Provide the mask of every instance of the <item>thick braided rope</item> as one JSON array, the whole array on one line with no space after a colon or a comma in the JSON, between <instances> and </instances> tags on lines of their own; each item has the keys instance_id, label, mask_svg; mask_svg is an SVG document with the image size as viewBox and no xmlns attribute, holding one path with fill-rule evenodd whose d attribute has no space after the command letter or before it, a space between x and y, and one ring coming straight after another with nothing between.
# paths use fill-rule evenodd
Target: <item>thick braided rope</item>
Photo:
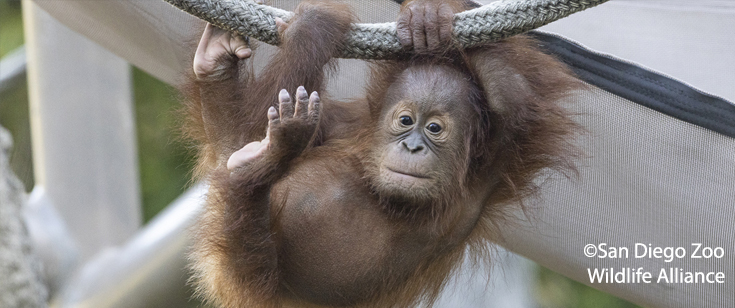
<instances>
[{"instance_id":1,"label":"thick braided rope","mask_svg":"<svg viewBox=\"0 0 735 308\"><path fill-rule=\"evenodd\" d=\"M575 13L608 1L609 0L502 0L475 9L455 14L453 35L462 48L470 48L486 43L492 42L534 29ZM294 13L256 3L252 0L164 0L180 9L224 29L246 36L252 37L272 45L278 45L280 41L274 18L279 17L288 22ZM388 59L396 57L403 52L397 37L396 23L381 23L379 24L353 24L346 38L346 46L340 57L345 58L374 59Z\"/></svg>"}]
</instances>

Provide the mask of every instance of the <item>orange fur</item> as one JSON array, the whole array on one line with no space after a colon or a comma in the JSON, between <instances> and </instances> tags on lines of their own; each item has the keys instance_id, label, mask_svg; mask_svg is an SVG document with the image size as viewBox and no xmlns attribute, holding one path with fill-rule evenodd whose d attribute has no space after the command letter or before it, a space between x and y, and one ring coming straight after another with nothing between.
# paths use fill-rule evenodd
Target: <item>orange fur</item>
<instances>
[{"instance_id":1,"label":"orange fur","mask_svg":"<svg viewBox=\"0 0 735 308\"><path fill-rule=\"evenodd\" d=\"M445 50L440 53L374 64L365 102L344 103L324 101L317 136L305 149L280 146L263 159L231 174L223 165L228 156L248 142L263 139L267 122L266 109L277 104L275 95L283 88L293 91L299 85L321 93L326 74L334 68L331 59L342 47L341 39L354 19L345 4L307 2L298 8L296 21L289 26L283 46L261 76L254 76L245 59L233 67L229 79L213 81L194 80L189 88L187 135L199 144L200 162L197 174L209 180L210 188L205 211L195 231L196 241L191 254L194 281L202 297L221 307L414 307L420 302L431 305L468 251L476 259L487 259L486 246L499 234L495 224L506 217L506 213L538 190L533 178L546 169L574 171L571 159L579 153L570 142L579 128L558 101L582 86L560 62L538 50L531 39L521 36L466 51ZM419 71L439 66L468 88L460 92L467 98L457 107L473 115L465 120L471 127L451 143L465 149L444 157L435 171L458 181L446 185L440 193L422 196L429 210L401 212L416 203L397 204L390 198L383 198L380 187L372 184L377 172L374 149L382 141L376 132L389 87L402 82L399 77L408 67ZM453 1L453 6L462 7L462 1ZM233 57L220 60L234 62Z\"/></svg>"}]
</instances>

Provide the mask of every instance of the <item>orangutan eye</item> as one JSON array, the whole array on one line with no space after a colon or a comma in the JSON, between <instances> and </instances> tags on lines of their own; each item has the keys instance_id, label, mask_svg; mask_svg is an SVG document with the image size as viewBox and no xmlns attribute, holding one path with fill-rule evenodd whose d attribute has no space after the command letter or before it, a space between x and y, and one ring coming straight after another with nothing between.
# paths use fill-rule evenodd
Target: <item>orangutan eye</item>
<instances>
[{"instance_id":1,"label":"orangutan eye","mask_svg":"<svg viewBox=\"0 0 735 308\"><path fill-rule=\"evenodd\" d=\"M430 132L435 134L440 132L442 128L441 126L435 123L431 123L427 126L427 130Z\"/></svg>"},{"instance_id":2,"label":"orangutan eye","mask_svg":"<svg viewBox=\"0 0 735 308\"><path fill-rule=\"evenodd\" d=\"M413 121L411 117L409 116L401 116L399 119L401 124L405 126L409 126L413 124Z\"/></svg>"}]
</instances>

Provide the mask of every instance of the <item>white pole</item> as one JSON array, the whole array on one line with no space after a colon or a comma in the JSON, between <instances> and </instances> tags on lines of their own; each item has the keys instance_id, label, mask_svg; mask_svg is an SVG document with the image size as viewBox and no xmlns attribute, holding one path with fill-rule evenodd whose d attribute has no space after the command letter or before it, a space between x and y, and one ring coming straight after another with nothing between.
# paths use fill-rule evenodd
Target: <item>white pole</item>
<instances>
[{"instance_id":1,"label":"white pole","mask_svg":"<svg viewBox=\"0 0 735 308\"><path fill-rule=\"evenodd\" d=\"M140 195L130 68L125 61L62 25L31 1L23 0L23 14L28 64L27 68L33 152L36 185L43 187L50 201L60 213L79 249L80 261L84 262L105 247L122 244L141 226Z\"/></svg>"}]
</instances>

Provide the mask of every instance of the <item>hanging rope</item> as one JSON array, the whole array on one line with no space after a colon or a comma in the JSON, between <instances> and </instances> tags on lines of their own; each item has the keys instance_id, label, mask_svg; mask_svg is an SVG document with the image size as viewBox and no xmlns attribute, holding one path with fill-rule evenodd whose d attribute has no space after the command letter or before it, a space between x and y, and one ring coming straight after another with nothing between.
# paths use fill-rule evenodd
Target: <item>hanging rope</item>
<instances>
[{"instance_id":1,"label":"hanging rope","mask_svg":"<svg viewBox=\"0 0 735 308\"><path fill-rule=\"evenodd\" d=\"M26 199L23 185L9 167L9 158L12 146L12 139L9 132L0 125L0 278L0 307L47 307L46 303L48 291L42 280L42 268L25 224L22 214Z\"/></svg>"},{"instance_id":2,"label":"hanging rope","mask_svg":"<svg viewBox=\"0 0 735 308\"><path fill-rule=\"evenodd\" d=\"M537 28L572 14L603 3L609 0L502 0L474 9L456 14L453 25L453 35L462 48L470 48L484 43L496 41ZM180 9L224 29L246 36L252 37L272 45L279 45L280 42L274 18L279 17L287 22L293 17L294 13L264 5L258 4L251 0L164 0ZM402 52L397 36L396 23L382 23L378 24L354 24L346 39L346 48L339 57L346 58L373 59L386 59L393 58Z\"/></svg>"}]
</instances>

